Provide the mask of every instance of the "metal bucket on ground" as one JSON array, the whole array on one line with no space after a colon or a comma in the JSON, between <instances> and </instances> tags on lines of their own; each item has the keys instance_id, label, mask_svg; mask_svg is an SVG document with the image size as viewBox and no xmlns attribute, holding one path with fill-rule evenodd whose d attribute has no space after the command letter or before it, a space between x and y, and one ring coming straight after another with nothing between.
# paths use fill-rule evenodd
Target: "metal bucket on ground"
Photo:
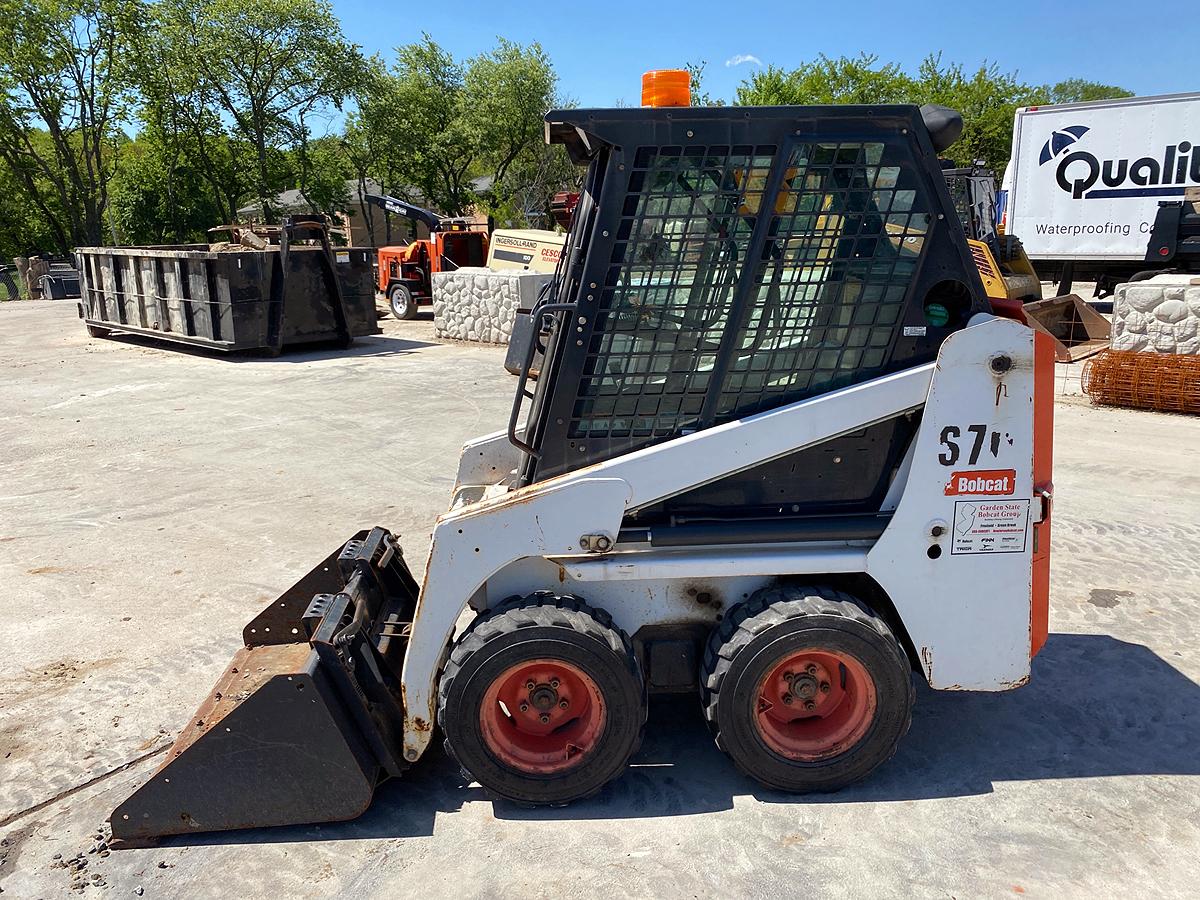
<instances>
[{"instance_id":1,"label":"metal bucket on ground","mask_svg":"<svg viewBox=\"0 0 1200 900\"><path fill-rule=\"evenodd\" d=\"M403 771L402 731L403 711L399 678L419 590L392 535L382 527L357 534L270 605L243 630L244 644L175 742L159 770L111 815L113 838L130 841L175 834L352 819L367 809L376 784Z\"/></svg>"},{"instance_id":2,"label":"metal bucket on ground","mask_svg":"<svg viewBox=\"0 0 1200 900\"><path fill-rule=\"evenodd\" d=\"M1095 354L1109 346L1111 337L1111 322L1093 309L1077 295L1071 294L1058 297L1026 303L1023 308L1029 325L1039 331L1046 333L1053 339L1056 362L1072 362Z\"/></svg>"}]
</instances>

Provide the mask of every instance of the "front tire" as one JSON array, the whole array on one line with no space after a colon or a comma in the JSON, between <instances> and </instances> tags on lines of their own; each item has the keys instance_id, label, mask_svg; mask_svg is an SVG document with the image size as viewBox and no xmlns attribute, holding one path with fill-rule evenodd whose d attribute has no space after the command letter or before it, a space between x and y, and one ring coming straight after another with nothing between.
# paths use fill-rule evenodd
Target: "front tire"
<instances>
[{"instance_id":1,"label":"front tire","mask_svg":"<svg viewBox=\"0 0 1200 900\"><path fill-rule=\"evenodd\" d=\"M388 296L390 309L394 317L399 320L411 320L417 317L418 309L417 304L409 287L402 284L397 284L390 289Z\"/></svg>"},{"instance_id":2,"label":"front tire","mask_svg":"<svg viewBox=\"0 0 1200 900\"><path fill-rule=\"evenodd\" d=\"M711 637L700 676L704 712L719 747L728 753L741 770L770 788L794 792L833 792L865 777L890 758L909 727L915 694L908 659L887 624L853 596L825 587L785 586L763 589L733 610Z\"/></svg>"},{"instance_id":3,"label":"front tire","mask_svg":"<svg viewBox=\"0 0 1200 900\"><path fill-rule=\"evenodd\" d=\"M446 737L446 748L466 772L491 794L524 805L560 805L592 795L621 774L641 742L646 716L645 684L628 637L611 623L611 617L573 597L544 592L504 603L477 619L454 647L440 681L438 721Z\"/></svg>"}]
</instances>

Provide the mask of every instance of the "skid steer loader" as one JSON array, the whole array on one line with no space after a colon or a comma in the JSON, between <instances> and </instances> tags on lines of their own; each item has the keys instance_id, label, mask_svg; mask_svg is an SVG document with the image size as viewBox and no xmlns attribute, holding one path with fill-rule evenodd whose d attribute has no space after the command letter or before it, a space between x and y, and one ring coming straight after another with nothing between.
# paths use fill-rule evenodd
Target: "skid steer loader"
<instances>
[{"instance_id":1,"label":"skid steer loader","mask_svg":"<svg viewBox=\"0 0 1200 900\"><path fill-rule=\"evenodd\" d=\"M238 653L155 774L111 816L116 839L351 818L363 812L381 780L402 775L441 736L456 761L492 795L525 804L561 804L591 795L622 773L641 741L650 692L693 692L719 746L739 768L773 789L831 791L863 778L891 757L910 724L914 673L937 690L1004 691L1024 684L1047 632L1051 497L1052 351L1044 335L992 312L936 160L962 127L950 110L909 106L829 107L576 109L548 113L545 131L587 174L559 272L541 306L546 362L535 387L521 375L507 428L465 445L449 510L435 524L424 583L414 583L395 536L379 526L356 534L246 626Z\"/></svg>"}]
</instances>

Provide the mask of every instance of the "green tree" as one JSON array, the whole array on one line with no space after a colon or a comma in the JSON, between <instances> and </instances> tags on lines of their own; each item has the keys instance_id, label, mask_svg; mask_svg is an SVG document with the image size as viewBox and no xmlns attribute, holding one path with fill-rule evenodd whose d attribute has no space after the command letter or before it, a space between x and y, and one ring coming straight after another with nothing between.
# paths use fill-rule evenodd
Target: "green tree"
<instances>
[{"instance_id":1,"label":"green tree","mask_svg":"<svg viewBox=\"0 0 1200 900\"><path fill-rule=\"evenodd\" d=\"M384 128L386 138L400 155L397 176L420 193L425 202L449 215L463 215L475 198L470 185L479 150L476 134L461 114L465 78L464 67L427 35L421 41L397 48L397 61L391 76L374 83L372 120Z\"/></svg>"},{"instance_id":2,"label":"green tree","mask_svg":"<svg viewBox=\"0 0 1200 900\"><path fill-rule=\"evenodd\" d=\"M1132 92L1119 87L1076 78L1072 78L1059 82L1046 90L1051 104L1070 103L1125 98L1135 96Z\"/></svg>"},{"instance_id":3,"label":"green tree","mask_svg":"<svg viewBox=\"0 0 1200 900\"><path fill-rule=\"evenodd\" d=\"M755 72L736 89L737 103L744 105L804 105L841 103L864 104L905 102L913 91L913 81L894 63L879 65L877 56L866 54L857 56L832 58L822 54L815 60L803 63L791 72L772 66Z\"/></svg>"},{"instance_id":4,"label":"green tree","mask_svg":"<svg viewBox=\"0 0 1200 900\"><path fill-rule=\"evenodd\" d=\"M35 205L30 202L22 179L16 175L4 160L0 158L0 260L8 260L17 255L35 255L47 249L59 246L57 238L53 232L47 219Z\"/></svg>"},{"instance_id":5,"label":"green tree","mask_svg":"<svg viewBox=\"0 0 1200 900\"><path fill-rule=\"evenodd\" d=\"M912 76L895 63L881 64L876 56L863 54L856 57L831 58L823 55L790 71L772 65L753 74L736 89L738 102L746 105L851 103L862 104L893 103L934 103L955 108L964 118L964 133L949 152L960 162L980 160L997 171L1001 171L1009 159L1015 110L1020 106L1101 99L1131 95L1121 88L1077 79L1062 81L1052 87L1030 85L1020 80L1016 73L1003 72L997 64L985 62L969 72L959 63L944 63L939 53L926 57Z\"/></svg>"},{"instance_id":6,"label":"green tree","mask_svg":"<svg viewBox=\"0 0 1200 900\"><path fill-rule=\"evenodd\" d=\"M139 98L138 124L141 130L154 135L153 151L161 155L166 174L162 185L172 209L194 202L204 205L209 199L216 209L215 221L229 224L237 219L237 210L254 185L253 149L246 140L231 133L219 111L220 107L210 80L188 50L190 20L178 4L169 0L152 6L152 25L131 53L131 67ZM189 197L176 189L175 168L193 169L201 176L204 196Z\"/></svg>"},{"instance_id":7,"label":"green tree","mask_svg":"<svg viewBox=\"0 0 1200 900\"><path fill-rule=\"evenodd\" d=\"M108 199L108 186L116 157L114 147L129 95L124 59L144 17L144 6L128 0L0 0L0 157L27 198L45 220L56 247L64 253L77 244L99 244L103 240Z\"/></svg>"},{"instance_id":8,"label":"green tree","mask_svg":"<svg viewBox=\"0 0 1200 900\"><path fill-rule=\"evenodd\" d=\"M1017 107L1044 102L1041 89L1022 83L1014 73L1004 73L994 64L984 63L968 75L961 64L943 64L940 55L930 55L921 63L910 100L919 104L934 103L950 107L961 113L964 121L964 132L948 153L959 162L965 164L980 160L998 172L1002 171L1010 156L1014 115Z\"/></svg>"},{"instance_id":9,"label":"green tree","mask_svg":"<svg viewBox=\"0 0 1200 900\"><path fill-rule=\"evenodd\" d=\"M550 145L540 142L518 156L508 171L504 180L481 198L480 207L493 217L499 227L532 227L550 229L554 224L550 214L550 202L555 193L566 190L578 190L582 171L573 165L562 145Z\"/></svg>"},{"instance_id":10,"label":"green tree","mask_svg":"<svg viewBox=\"0 0 1200 900\"><path fill-rule=\"evenodd\" d=\"M536 42L525 47L500 37L497 48L469 60L464 74L460 113L478 149L480 165L485 166L496 183L502 183L514 162L533 147L543 144L543 116L555 102L556 77L552 65L541 45Z\"/></svg>"},{"instance_id":11,"label":"green tree","mask_svg":"<svg viewBox=\"0 0 1200 900\"><path fill-rule=\"evenodd\" d=\"M708 64L707 60L686 63L684 67L689 74L690 102L691 106L725 106L725 101L718 98L714 99L708 91L704 89L704 74Z\"/></svg>"},{"instance_id":12,"label":"green tree","mask_svg":"<svg viewBox=\"0 0 1200 900\"><path fill-rule=\"evenodd\" d=\"M294 166L296 186L313 211L330 215L339 210L346 209L350 196L345 183L353 177L353 169L342 138L335 135L328 135L314 140L304 140L296 147Z\"/></svg>"},{"instance_id":13,"label":"green tree","mask_svg":"<svg viewBox=\"0 0 1200 900\"><path fill-rule=\"evenodd\" d=\"M478 147L477 171L487 177L488 186L480 198L481 205L503 227L549 226L550 196L575 179L574 169L562 148L544 143L544 115L550 108L568 105L556 97L557 77L548 56L538 42L524 47L501 38L496 49L468 60L465 71L461 114Z\"/></svg>"},{"instance_id":14,"label":"green tree","mask_svg":"<svg viewBox=\"0 0 1200 900\"><path fill-rule=\"evenodd\" d=\"M206 230L225 219L207 186L199 156L189 147L173 140L155 127L147 125L142 128L137 138L123 147L110 183L110 201L112 218L123 240L135 244L193 243L207 241Z\"/></svg>"},{"instance_id":15,"label":"green tree","mask_svg":"<svg viewBox=\"0 0 1200 900\"><path fill-rule=\"evenodd\" d=\"M253 152L253 194L268 222L276 218L271 199L287 184L291 172L285 152L308 139L307 117L341 107L361 79L364 65L357 47L347 42L327 0L160 0L161 28L167 44L167 64L175 74L173 92L188 99L195 118L197 108L217 111L230 120L235 136L248 143Z\"/></svg>"},{"instance_id":16,"label":"green tree","mask_svg":"<svg viewBox=\"0 0 1200 900\"><path fill-rule=\"evenodd\" d=\"M555 104L556 77L547 53L536 43L524 46L501 38L494 49L461 63L426 34L421 41L397 49L397 62L389 71L374 60L347 130L347 146L361 185L371 176L392 194L421 202L447 215L462 215L477 204L507 221L518 221L539 214L545 203L531 198L554 180L550 173L563 172L563 157L542 154L544 113Z\"/></svg>"},{"instance_id":17,"label":"green tree","mask_svg":"<svg viewBox=\"0 0 1200 900\"><path fill-rule=\"evenodd\" d=\"M343 148L357 184L356 197L363 196L372 191L372 181L382 193L393 195L410 202L425 201L414 194L415 187L411 179L412 158L406 153L406 140L398 131L397 112L394 103L395 76L380 57L372 56L366 63L364 75L355 98L357 109L348 114L343 141ZM412 226L405 220L398 220L367 204L363 210L373 239L376 217L380 217L384 225L384 242L390 245L411 236Z\"/></svg>"}]
</instances>

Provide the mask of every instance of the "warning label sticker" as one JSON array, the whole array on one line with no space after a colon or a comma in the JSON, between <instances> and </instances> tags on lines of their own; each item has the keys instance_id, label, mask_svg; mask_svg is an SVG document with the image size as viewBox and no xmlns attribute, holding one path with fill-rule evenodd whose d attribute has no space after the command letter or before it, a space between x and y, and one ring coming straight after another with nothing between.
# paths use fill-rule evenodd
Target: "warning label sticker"
<instances>
[{"instance_id":1,"label":"warning label sticker","mask_svg":"<svg viewBox=\"0 0 1200 900\"><path fill-rule=\"evenodd\" d=\"M952 554L1016 553L1025 552L1030 499L1004 500L955 501L955 509Z\"/></svg>"}]
</instances>

